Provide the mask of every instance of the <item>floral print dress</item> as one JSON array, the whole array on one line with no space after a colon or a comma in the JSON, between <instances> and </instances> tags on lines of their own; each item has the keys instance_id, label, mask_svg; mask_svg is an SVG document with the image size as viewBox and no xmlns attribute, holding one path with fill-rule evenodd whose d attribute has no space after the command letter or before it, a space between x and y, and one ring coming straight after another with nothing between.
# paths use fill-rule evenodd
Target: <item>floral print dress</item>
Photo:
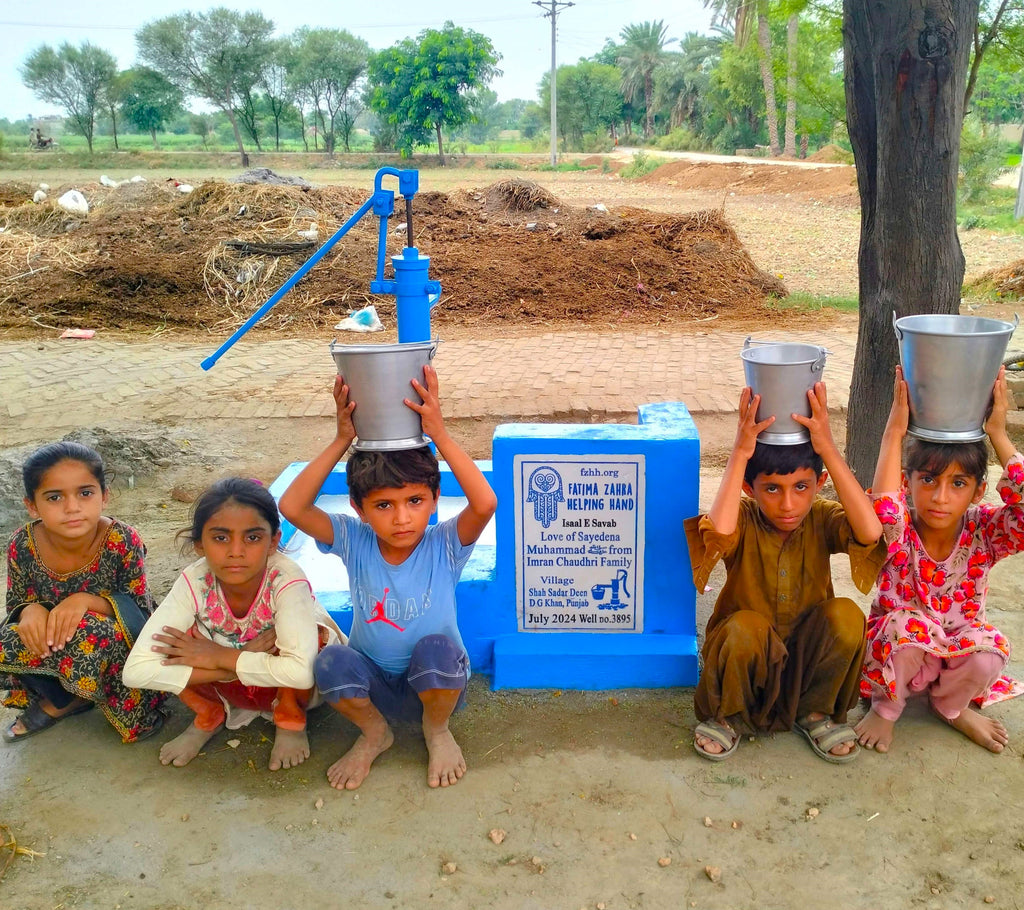
<instances>
[{"instance_id":1,"label":"floral print dress","mask_svg":"<svg viewBox=\"0 0 1024 910\"><path fill-rule=\"evenodd\" d=\"M965 514L959 540L946 560L935 560L927 553L910 517L905 490L872 495L875 511L881 521L889 556L879 575L877 593L868 617L867 648L860 693L867 698L880 689L896 700L893 655L906 648L919 648L943 660L981 652L1000 654L1008 662L1011 648L1006 638L985 618L988 573L997 561L1024 549L1024 459L1018 452L1009 462L996 487L1004 505L1000 507L987 504L972 505ZM976 703L985 706L1022 693L1024 687L1004 675Z\"/></svg>"},{"instance_id":2,"label":"floral print dress","mask_svg":"<svg viewBox=\"0 0 1024 910\"><path fill-rule=\"evenodd\" d=\"M125 688L120 675L134 638L153 606L147 587L144 563L145 547L137 530L115 519L107 530L93 559L85 566L66 574L55 573L42 562L33 535L34 523L27 525L13 535L7 550L6 621L0 628L0 689L10 690L3 703L11 707L26 707L29 699L18 677L35 674L57 679L65 690L98 705L126 743L148 734L161 721L157 710L167 696L160 692ZM23 606L38 602L51 609L72 594L81 592L92 594L110 601L114 615L108 616L86 611L71 641L62 650L42 659L29 653L17 631L17 619Z\"/></svg>"}]
</instances>

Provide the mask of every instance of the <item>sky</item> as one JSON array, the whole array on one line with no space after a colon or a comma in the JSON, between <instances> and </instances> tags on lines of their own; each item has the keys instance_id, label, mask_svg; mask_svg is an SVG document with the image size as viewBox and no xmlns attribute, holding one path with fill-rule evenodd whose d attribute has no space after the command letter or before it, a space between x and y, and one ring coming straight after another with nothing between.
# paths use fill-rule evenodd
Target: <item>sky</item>
<instances>
[{"instance_id":1,"label":"sky","mask_svg":"<svg viewBox=\"0 0 1024 910\"><path fill-rule=\"evenodd\" d=\"M264 0L260 3L223 0L219 5L242 11L257 8L275 24L278 36L287 34L302 26L345 29L367 41L372 49L383 49L426 28L441 28L446 20L486 35L503 58L499 65L504 74L490 84L501 101L515 98L536 99L538 83L550 67L551 40L550 21L531 0L392 0L367 4L341 0ZM3 0L0 4L0 116L12 120L62 111L35 98L22 83L19 69L28 55L40 45L92 43L115 55L122 70L136 63L134 33L145 23L188 10L204 12L218 5L215 0L100 0L86 5L79 0L36 0L19 3ZM622 28L633 23L662 20L668 28L667 37L679 39L690 31L707 32L711 17L701 0L576 0L573 6L561 8L557 17L557 64L569 64L600 51L608 38L618 40Z\"/></svg>"}]
</instances>

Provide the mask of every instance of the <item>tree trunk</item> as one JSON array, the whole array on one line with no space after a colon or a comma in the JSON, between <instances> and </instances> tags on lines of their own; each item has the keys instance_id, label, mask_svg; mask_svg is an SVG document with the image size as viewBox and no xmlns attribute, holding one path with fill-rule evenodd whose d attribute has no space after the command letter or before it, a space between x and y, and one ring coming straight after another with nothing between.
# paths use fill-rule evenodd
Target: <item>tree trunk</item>
<instances>
[{"instance_id":1,"label":"tree trunk","mask_svg":"<svg viewBox=\"0 0 1024 910\"><path fill-rule=\"evenodd\" d=\"M644 138L650 140L653 133L653 76L651 72L646 72L644 79L645 111Z\"/></svg>"},{"instance_id":2,"label":"tree trunk","mask_svg":"<svg viewBox=\"0 0 1024 910\"><path fill-rule=\"evenodd\" d=\"M245 152L242 137L239 128L234 110L228 105L224 110L232 126L242 166L245 167L248 165L248 157Z\"/></svg>"},{"instance_id":3,"label":"tree trunk","mask_svg":"<svg viewBox=\"0 0 1024 910\"><path fill-rule=\"evenodd\" d=\"M797 14L793 13L788 19L787 28L787 76L786 89L787 95L785 129L785 141L784 154L790 157L796 157L796 99L797 77L797 52L799 19Z\"/></svg>"},{"instance_id":4,"label":"tree trunk","mask_svg":"<svg viewBox=\"0 0 1024 910\"><path fill-rule=\"evenodd\" d=\"M153 144L154 150L158 149L158 145L156 133L156 129L151 127L150 132Z\"/></svg>"},{"instance_id":5,"label":"tree trunk","mask_svg":"<svg viewBox=\"0 0 1024 910\"><path fill-rule=\"evenodd\" d=\"M767 17L758 12L758 30L759 62L766 102L766 115L770 148L772 156L778 156L781 151L779 140L778 123L774 76L772 69L772 60L771 39Z\"/></svg>"},{"instance_id":6,"label":"tree trunk","mask_svg":"<svg viewBox=\"0 0 1024 910\"><path fill-rule=\"evenodd\" d=\"M439 156L439 162L442 167L446 165L443 148L441 123L437 123L435 127L437 139Z\"/></svg>"},{"instance_id":7,"label":"tree trunk","mask_svg":"<svg viewBox=\"0 0 1024 910\"><path fill-rule=\"evenodd\" d=\"M110 112L112 124L112 131L115 150L119 151L117 127L116 109L112 104L110 107Z\"/></svg>"},{"instance_id":8,"label":"tree trunk","mask_svg":"<svg viewBox=\"0 0 1024 910\"><path fill-rule=\"evenodd\" d=\"M862 485L870 485L882 433L891 402L893 370L899 359L891 318L919 313L957 313L965 264L956 231L956 189L966 70L980 0L910 0L900 3L880 3L875 0L843 0L843 29L848 130L854 153L861 206L859 261L859 328L847 423L847 459Z\"/></svg>"}]
</instances>

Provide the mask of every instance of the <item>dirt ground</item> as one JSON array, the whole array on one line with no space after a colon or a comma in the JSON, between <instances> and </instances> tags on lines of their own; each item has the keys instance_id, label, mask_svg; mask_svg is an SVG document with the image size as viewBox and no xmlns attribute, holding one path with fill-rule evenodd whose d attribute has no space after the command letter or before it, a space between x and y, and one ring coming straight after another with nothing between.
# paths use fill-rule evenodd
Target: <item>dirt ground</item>
<instances>
[{"instance_id":1,"label":"dirt ground","mask_svg":"<svg viewBox=\"0 0 1024 910\"><path fill-rule=\"evenodd\" d=\"M426 788L423 740L406 728L357 793L336 793L327 786L324 770L354 739L352 729L326 709L311 719L312 758L296 770L272 773L266 769L272 729L261 721L236 734L220 734L188 769L166 769L157 762L158 741L123 747L95 713L68 720L44 736L0 751L0 827L0 836L39 853L34 859L0 847L0 908L289 908L324 902L326 893L361 907L531 908L784 908L829 902L860 910L881 907L1024 907L1024 698L989 709L1010 729L1011 745L1001 756L988 754L913 705L899 724L894 751L837 767L821 761L792 733L746 739L730 762L702 762L692 750L692 690L491 692L480 675L473 679L468 706L452 723L471 770L450 792ZM666 182L627 184L608 175L537 175L537 181L588 223L587 206L644 207L670 216L621 215L659 244L717 196L755 268L799 290L840 295L855 293L856 208L802 194L722 196L721 186L686 188ZM112 415L103 442L122 457L121 481L140 458L151 468L116 486L109 511L140 528L149 545L151 586L162 595L189 558L175 551L173 535L187 520L187 495L226 469L271 479L298 453L315 451L329 428L314 418L291 420L287 436L271 437L241 420L154 427L135 417ZM993 572L989 617L1013 641L1024 642L1024 580L1012 559ZM702 420L702 503L709 504L732 436L733 418L723 415ZM970 271L1021 259L1020 244L972 232L963 238ZM471 211L494 233L484 180L462 187L462 214L446 223L448 232ZM475 457L489 457L489 425L453 427ZM191 456L162 465L158 442L188 439ZM750 323L786 325L786 311L746 314ZM866 605L837 559L837 589ZM698 602L698 626L705 621L722 576ZM167 721L169 734L185 726L187 715L178 708ZM468 322L459 332L496 332L494 324ZM586 276L592 264L573 259L568 274ZM20 451L2 450L0 454L13 466ZM487 835L496 828L506 833L499 845ZM617 320L606 311L593 330ZM1024 666L1018 657L1010 669L1019 678ZM506 330L535 331L521 321Z\"/></svg>"}]
</instances>

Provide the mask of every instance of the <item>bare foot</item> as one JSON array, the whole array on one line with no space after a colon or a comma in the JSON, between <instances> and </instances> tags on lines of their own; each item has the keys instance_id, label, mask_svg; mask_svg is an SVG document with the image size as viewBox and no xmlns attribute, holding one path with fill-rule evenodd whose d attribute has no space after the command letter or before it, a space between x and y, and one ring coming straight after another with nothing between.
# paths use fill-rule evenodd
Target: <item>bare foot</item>
<instances>
[{"instance_id":1,"label":"bare foot","mask_svg":"<svg viewBox=\"0 0 1024 910\"><path fill-rule=\"evenodd\" d=\"M955 718L951 719L946 718L947 723L965 735L974 742L994 753L1001 753L1008 742L1008 734L1002 723L995 718L987 717L968 707Z\"/></svg>"},{"instance_id":2,"label":"bare foot","mask_svg":"<svg viewBox=\"0 0 1024 910\"><path fill-rule=\"evenodd\" d=\"M886 720L871 709L854 727L860 745L868 749L874 749L880 753L886 753L892 743L895 721Z\"/></svg>"},{"instance_id":3,"label":"bare foot","mask_svg":"<svg viewBox=\"0 0 1024 910\"><path fill-rule=\"evenodd\" d=\"M448 728L445 728L425 736L428 753L428 767L427 772L428 784L431 788L453 786L466 773L466 764L461 749Z\"/></svg>"},{"instance_id":4,"label":"bare foot","mask_svg":"<svg viewBox=\"0 0 1024 910\"><path fill-rule=\"evenodd\" d=\"M186 765L198 755L207 741L223 728L223 724L212 731L199 730L193 722L182 733L162 746L159 755L160 762L164 765L170 764L176 767L182 767Z\"/></svg>"},{"instance_id":5,"label":"bare foot","mask_svg":"<svg viewBox=\"0 0 1024 910\"><path fill-rule=\"evenodd\" d=\"M275 741L270 755L269 770L274 771L294 767L302 763L309 757L310 753L308 738L305 730L298 731L286 730L280 727L276 727Z\"/></svg>"},{"instance_id":6,"label":"bare foot","mask_svg":"<svg viewBox=\"0 0 1024 910\"><path fill-rule=\"evenodd\" d=\"M330 785L337 789L353 790L358 788L368 775L373 761L393 744L394 737L390 726L385 722L380 733L361 733L349 751L328 768L327 775Z\"/></svg>"}]
</instances>

